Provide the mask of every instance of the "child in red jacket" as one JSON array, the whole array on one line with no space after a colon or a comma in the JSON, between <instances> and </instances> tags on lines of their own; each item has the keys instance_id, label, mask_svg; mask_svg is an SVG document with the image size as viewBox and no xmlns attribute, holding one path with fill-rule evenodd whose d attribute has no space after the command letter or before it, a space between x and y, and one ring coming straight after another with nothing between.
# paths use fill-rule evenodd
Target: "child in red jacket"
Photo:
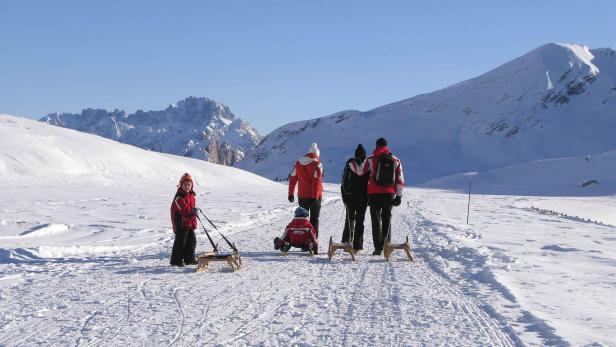
<instances>
[{"instance_id":1,"label":"child in red jacket","mask_svg":"<svg viewBox=\"0 0 616 347\"><path fill-rule=\"evenodd\" d=\"M287 225L285 232L282 238L276 237L274 240L274 248L285 253L292 247L300 248L304 251L308 251L315 255L318 254L318 245L317 234L313 226L308 219L309 214L307 210L299 206L295 211L295 216L291 223Z\"/></svg>"},{"instance_id":2,"label":"child in red jacket","mask_svg":"<svg viewBox=\"0 0 616 347\"><path fill-rule=\"evenodd\" d=\"M196 240L195 231L197 227L197 220L196 215L198 210L196 207L195 193L193 189L193 180L190 174L185 173L181 178L171 206L171 217L175 238L172 251L170 265L181 267L185 265L194 265L198 263L195 257Z\"/></svg>"}]
</instances>

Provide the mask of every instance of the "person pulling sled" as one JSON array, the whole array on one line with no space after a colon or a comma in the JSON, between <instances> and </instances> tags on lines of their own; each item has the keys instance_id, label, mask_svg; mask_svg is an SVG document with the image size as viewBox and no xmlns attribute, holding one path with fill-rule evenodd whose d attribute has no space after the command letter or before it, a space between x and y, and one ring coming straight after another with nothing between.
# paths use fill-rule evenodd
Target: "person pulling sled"
<instances>
[{"instance_id":1,"label":"person pulling sled","mask_svg":"<svg viewBox=\"0 0 616 347\"><path fill-rule=\"evenodd\" d=\"M171 220L175 237L171 254L170 265L181 267L185 265L196 265L198 262L195 256L196 241L195 230L197 227L197 212L195 196L196 195L193 189L193 180L190 174L184 173L179 182L177 191L171 204Z\"/></svg>"},{"instance_id":2,"label":"person pulling sled","mask_svg":"<svg viewBox=\"0 0 616 347\"><path fill-rule=\"evenodd\" d=\"M304 207L298 207L295 211L293 220L286 226L283 238L276 237L274 240L274 250L280 250L286 254L292 247L296 247L315 255L318 254L318 239L316 231L309 219L309 213Z\"/></svg>"}]
</instances>

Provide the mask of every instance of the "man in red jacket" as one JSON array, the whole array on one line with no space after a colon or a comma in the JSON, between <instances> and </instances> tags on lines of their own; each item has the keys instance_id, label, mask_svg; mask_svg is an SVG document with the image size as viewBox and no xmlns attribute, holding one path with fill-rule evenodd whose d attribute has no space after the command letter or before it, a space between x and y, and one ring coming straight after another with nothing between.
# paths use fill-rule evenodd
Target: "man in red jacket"
<instances>
[{"instance_id":1,"label":"man in red jacket","mask_svg":"<svg viewBox=\"0 0 616 347\"><path fill-rule=\"evenodd\" d=\"M180 179L177 191L172 202L170 210L173 229L175 236L170 263L173 266L196 265L198 262L195 256L196 241L195 230L197 227L197 220L196 216L197 210L196 206L195 193L193 189L193 180L190 174L186 173Z\"/></svg>"},{"instance_id":2,"label":"man in red jacket","mask_svg":"<svg viewBox=\"0 0 616 347\"><path fill-rule=\"evenodd\" d=\"M322 187L323 167L319 159L320 153L319 149L316 143L312 143L309 153L297 160L290 175L289 180L288 198L289 202L293 202L296 184L298 187L298 200L299 206L304 208L309 211L310 218L310 222L313 226L318 236L319 224L319 217L321 205L322 191Z\"/></svg>"},{"instance_id":3,"label":"man in red jacket","mask_svg":"<svg viewBox=\"0 0 616 347\"><path fill-rule=\"evenodd\" d=\"M383 248L385 239L391 240L391 227L390 223L392 206L396 206L400 205L404 184L404 177L400 160L391 153L387 147L387 141L383 138L379 138L376 142L376 147L372 156L368 157L366 164L364 168L365 172L370 172L370 178L368 182L368 202L370 209L374 248L373 255L381 255Z\"/></svg>"}]
</instances>

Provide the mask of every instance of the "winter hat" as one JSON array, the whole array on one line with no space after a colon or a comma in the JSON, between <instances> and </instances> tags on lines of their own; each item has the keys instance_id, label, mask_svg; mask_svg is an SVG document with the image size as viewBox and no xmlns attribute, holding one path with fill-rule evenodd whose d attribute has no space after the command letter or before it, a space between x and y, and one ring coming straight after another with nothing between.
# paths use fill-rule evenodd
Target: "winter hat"
<instances>
[{"instance_id":1,"label":"winter hat","mask_svg":"<svg viewBox=\"0 0 616 347\"><path fill-rule=\"evenodd\" d=\"M309 213L308 212L305 208L301 207L299 207L295 210L294 214L295 218L306 217L308 217Z\"/></svg>"},{"instance_id":2,"label":"winter hat","mask_svg":"<svg viewBox=\"0 0 616 347\"><path fill-rule=\"evenodd\" d=\"M363 144L359 144L355 150L355 158L358 159L362 160L366 158L366 152L362 145Z\"/></svg>"},{"instance_id":3,"label":"winter hat","mask_svg":"<svg viewBox=\"0 0 616 347\"><path fill-rule=\"evenodd\" d=\"M320 151L318 147L317 143L312 143L311 147L309 151L309 153L313 153L318 157L320 157Z\"/></svg>"},{"instance_id":4,"label":"winter hat","mask_svg":"<svg viewBox=\"0 0 616 347\"><path fill-rule=\"evenodd\" d=\"M378 147L386 147L388 144L386 139L384 138L379 138L378 140L377 138L376 145Z\"/></svg>"},{"instance_id":5,"label":"winter hat","mask_svg":"<svg viewBox=\"0 0 616 347\"><path fill-rule=\"evenodd\" d=\"M181 178L179 182L178 187L180 187L184 182L189 181L194 185L194 183L192 177L189 173L184 173Z\"/></svg>"}]
</instances>

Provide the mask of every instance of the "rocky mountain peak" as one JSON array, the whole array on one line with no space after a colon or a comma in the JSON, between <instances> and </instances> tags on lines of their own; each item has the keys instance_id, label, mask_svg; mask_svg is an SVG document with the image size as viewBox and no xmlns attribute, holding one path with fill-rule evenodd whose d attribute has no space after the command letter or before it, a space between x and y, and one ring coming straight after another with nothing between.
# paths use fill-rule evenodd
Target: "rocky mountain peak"
<instances>
[{"instance_id":1,"label":"rocky mountain peak","mask_svg":"<svg viewBox=\"0 0 616 347\"><path fill-rule=\"evenodd\" d=\"M208 98L190 96L160 111L147 111L139 110L131 115L117 109L111 112L101 109L84 109L80 114L60 113L52 113L42 118L41 121L54 125L70 128L95 134L115 140L151 150L197 158L225 165L231 165L244 158L245 154L257 145L261 138L257 131L246 122L234 116L229 107Z\"/></svg>"}]
</instances>

